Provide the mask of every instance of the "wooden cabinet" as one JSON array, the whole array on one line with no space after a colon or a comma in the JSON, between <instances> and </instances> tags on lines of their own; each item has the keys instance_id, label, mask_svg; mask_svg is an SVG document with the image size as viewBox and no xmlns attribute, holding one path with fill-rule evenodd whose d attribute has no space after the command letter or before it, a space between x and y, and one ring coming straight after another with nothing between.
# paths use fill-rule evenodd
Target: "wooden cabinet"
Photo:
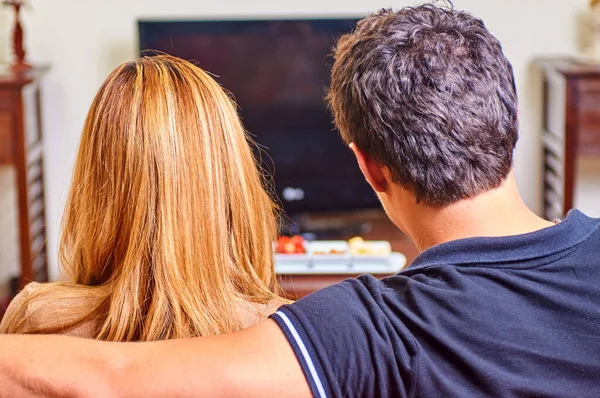
<instances>
[{"instance_id":1,"label":"wooden cabinet","mask_svg":"<svg viewBox=\"0 0 600 398\"><path fill-rule=\"evenodd\" d=\"M561 217L573 207L573 199L576 180L577 158L585 156L600 156L600 64L569 58L550 58L538 60L538 64L542 67L544 78L544 115L542 136L544 152L544 216L549 220Z\"/></svg>"},{"instance_id":2,"label":"wooden cabinet","mask_svg":"<svg viewBox=\"0 0 600 398\"><path fill-rule=\"evenodd\" d=\"M40 79L48 68L37 68L29 71L18 73L7 71L0 71L0 166L14 167L16 174L16 181L18 224L18 240L20 255L20 283L21 287L31 281L46 281L48 277L46 249L43 167L43 145L41 125L40 98Z\"/></svg>"}]
</instances>

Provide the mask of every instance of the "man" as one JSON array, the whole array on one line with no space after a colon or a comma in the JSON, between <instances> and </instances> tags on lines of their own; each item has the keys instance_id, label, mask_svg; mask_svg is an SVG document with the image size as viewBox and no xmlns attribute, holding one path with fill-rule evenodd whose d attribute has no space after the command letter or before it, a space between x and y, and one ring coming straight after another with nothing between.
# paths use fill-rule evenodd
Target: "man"
<instances>
[{"instance_id":1,"label":"man","mask_svg":"<svg viewBox=\"0 0 600 398\"><path fill-rule=\"evenodd\" d=\"M504 396L597 396L600 391L600 222L575 211L556 224L539 218L522 203L511 171L513 150L517 139L517 101L512 69L499 44L478 18L428 4L395 12L385 10L362 21L354 32L339 39L329 98L341 136L354 152L360 167L394 223L408 234L423 252L406 271L382 281L366 276L342 282L280 309L270 320L233 335L151 343L108 343L54 336L0 336L0 396L182 396L305 397Z\"/></svg>"}]
</instances>

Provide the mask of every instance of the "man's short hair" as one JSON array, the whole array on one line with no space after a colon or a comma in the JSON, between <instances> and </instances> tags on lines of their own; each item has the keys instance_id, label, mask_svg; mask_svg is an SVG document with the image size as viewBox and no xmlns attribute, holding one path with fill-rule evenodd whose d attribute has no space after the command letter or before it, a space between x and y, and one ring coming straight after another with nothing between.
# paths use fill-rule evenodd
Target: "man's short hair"
<instances>
[{"instance_id":1,"label":"man's short hair","mask_svg":"<svg viewBox=\"0 0 600 398\"><path fill-rule=\"evenodd\" d=\"M340 38L337 45L328 100L335 116L335 122L345 142L354 143L375 160L389 169L394 182L413 191L418 201L430 206L444 206L500 186L510 172L514 147L518 137L517 98L512 66L503 53L500 43L486 28L483 21L467 13L426 4L397 11L383 10L359 22L355 31Z\"/></svg>"}]
</instances>

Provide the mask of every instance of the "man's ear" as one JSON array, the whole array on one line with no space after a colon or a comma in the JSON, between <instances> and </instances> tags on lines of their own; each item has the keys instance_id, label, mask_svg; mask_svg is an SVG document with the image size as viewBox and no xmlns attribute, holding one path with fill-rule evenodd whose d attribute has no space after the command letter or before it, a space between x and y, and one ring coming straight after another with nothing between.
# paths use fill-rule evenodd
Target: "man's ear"
<instances>
[{"instance_id":1,"label":"man's ear","mask_svg":"<svg viewBox=\"0 0 600 398\"><path fill-rule=\"evenodd\" d=\"M355 155L359 166L366 179L368 182L376 192L385 192L388 186L388 182L383 171L383 167L353 143L351 143L350 148Z\"/></svg>"}]
</instances>

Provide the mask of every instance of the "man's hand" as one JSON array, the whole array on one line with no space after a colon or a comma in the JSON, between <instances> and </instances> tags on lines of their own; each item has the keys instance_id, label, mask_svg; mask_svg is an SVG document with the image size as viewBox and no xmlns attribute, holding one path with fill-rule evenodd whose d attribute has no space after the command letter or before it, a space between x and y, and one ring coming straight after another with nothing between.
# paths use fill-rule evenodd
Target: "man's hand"
<instances>
[{"instance_id":1,"label":"man's hand","mask_svg":"<svg viewBox=\"0 0 600 398\"><path fill-rule=\"evenodd\" d=\"M111 343L57 336L26 336L0 335L0 397L31 396L54 396L199 397L242 397L310 397L310 390L294 354L286 339L275 322L268 320L242 332L221 336L147 343Z\"/></svg>"}]
</instances>

